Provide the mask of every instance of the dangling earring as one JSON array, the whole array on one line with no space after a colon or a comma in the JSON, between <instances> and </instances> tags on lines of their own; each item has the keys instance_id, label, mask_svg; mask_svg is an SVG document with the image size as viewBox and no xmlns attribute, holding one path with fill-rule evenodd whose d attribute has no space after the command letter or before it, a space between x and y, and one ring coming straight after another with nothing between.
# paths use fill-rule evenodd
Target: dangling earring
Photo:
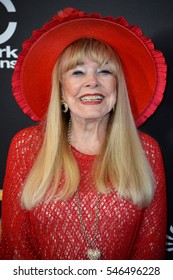
<instances>
[{"instance_id":1,"label":"dangling earring","mask_svg":"<svg viewBox=\"0 0 173 280\"><path fill-rule=\"evenodd\" d=\"M62 108L62 112L67 113L68 109L68 106L66 102L62 99L61 102Z\"/></svg>"}]
</instances>

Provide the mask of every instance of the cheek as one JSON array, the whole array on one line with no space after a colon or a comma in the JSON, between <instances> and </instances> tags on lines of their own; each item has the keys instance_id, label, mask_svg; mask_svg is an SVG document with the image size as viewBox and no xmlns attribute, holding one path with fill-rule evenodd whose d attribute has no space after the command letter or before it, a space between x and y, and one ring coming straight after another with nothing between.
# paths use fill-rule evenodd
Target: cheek
<instances>
[{"instance_id":1,"label":"cheek","mask_svg":"<svg viewBox=\"0 0 173 280\"><path fill-rule=\"evenodd\" d=\"M115 93L111 95L110 102L109 106L111 110L114 106L115 106L117 97L116 92L113 92Z\"/></svg>"},{"instance_id":2,"label":"cheek","mask_svg":"<svg viewBox=\"0 0 173 280\"><path fill-rule=\"evenodd\" d=\"M111 96L110 97L113 102L117 101L116 100L117 94L117 87L115 81L111 81L113 82L109 84L111 85L108 86L110 86L109 91Z\"/></svg>"},{"instance_id":3,"label":"cheek","mask_svg":"<svg viewBox=\"0 0 173 280\"><path fill-rule=\"evenodd\" d=\"M117 90L116 85L113 85L111 89L110 90L110 107L112 107L116 104L117 96Z\"/></svg>"},{"instance_id":4,"label":"cheek","mask_svg":"<svg viewBox=\"0 0 173 280\"><path fill-rule=\"evenodd\" d=\"M67 98L68 100L68 97L70 97L72 89L72 87L70 83L69 84L69 80L68 83L65 78L64 80L62 80L61 90L62 96L66 102Z\"/></svg>"},{"instance_id":5,"label":"cheek","mask_svg":"<svg viewBox=\"0 0 173 280\"><path fill-rule=\"evenodd\" d=\"M109 77L109 78L104 80L103 82L102 80L102 85L107 88L107 91L111 93L114 92L116 93L117 89L117 83L115 78L113 77Z\"/></svg>"},{"instance_id":6,"label":"cheek","mask_svg":"<svg viewBox=\"0 0 173 280\"><path fill-rule=\"evenodd\" d=\"M116 95L117 89L117 83L115 79L113 79L111 84L112 88Z\"/></svg>"}]
</instances>

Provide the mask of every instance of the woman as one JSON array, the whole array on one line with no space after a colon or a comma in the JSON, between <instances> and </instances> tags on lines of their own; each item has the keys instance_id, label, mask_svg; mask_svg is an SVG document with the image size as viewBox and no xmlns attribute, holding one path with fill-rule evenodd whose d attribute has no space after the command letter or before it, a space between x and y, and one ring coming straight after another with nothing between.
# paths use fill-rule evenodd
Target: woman
<instances>
[{"instance_id":1,"label":"woman","mask_svg":"<svg viewBox=\"0 0 173 280\"><path fill-rule=\"evenodd\" d=\"M24 111L34 120L41 121L38 125L22 130L14 137L10 148L3 191L3 205L1 255L1 259L164 259L166 220L165 178L161 152L155 140L143 133L139 132L136 127L145 121L154 111L161 101L165 85L166 68L162 54L154 49L150 41L134 34L124 19L101 18L101 16L91 15L69 8L56 15L52 21L43 27L39 33L35 32L30 40L25 43L23 52L20 54L13 77L13 91L17 101ZM126 45L135 47L129 56ZM68 33L69 27L71 31L68 37L60 37ZM52 85L51 87L51 73L53 68ZM31 84L31 74L35 70Z\"/></svg>"}]
</instances>

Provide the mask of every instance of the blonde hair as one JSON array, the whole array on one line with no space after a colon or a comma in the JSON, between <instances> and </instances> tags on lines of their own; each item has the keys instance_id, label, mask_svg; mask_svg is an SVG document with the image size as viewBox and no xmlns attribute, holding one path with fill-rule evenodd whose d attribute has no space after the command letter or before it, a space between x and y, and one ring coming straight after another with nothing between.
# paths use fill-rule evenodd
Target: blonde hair
<instances>
[{"instance_id":1,"label":"blonde hair","mask_svg":"<svg viewBox=\"0 0 173 280\"><path fill-rule=\"evenodd\" d=\"M98 191L106 194L108 190L117 191L119 196L130 200L140 208L148 205L151 201L153 194L154 176L141 144L133 118L129 102L125 80L119 58L111 48L104 43L94 39L85 39L85 38L74 42L63 51L54 68L52 80L52 92L46 120L44 140L38 156L29 174L25 183L22 195L22 203L26 209L31 209L43 200L47 202L51 200L67 199L73 195L79 185L80 177L79 167L71 151L68 146L67 135L67 130L69 117L61 112L60 97L61 99L61 77L63 73L81 63L84 55L95 61L100 65L104 65L108 61L117 80L117 98L115 111L111 111L108 126L107 137L100 153L96 158L93 167L93 180ZM57 187L62 177L64 173L64 181L61 186Z\"/></svg>"}]
</instances>

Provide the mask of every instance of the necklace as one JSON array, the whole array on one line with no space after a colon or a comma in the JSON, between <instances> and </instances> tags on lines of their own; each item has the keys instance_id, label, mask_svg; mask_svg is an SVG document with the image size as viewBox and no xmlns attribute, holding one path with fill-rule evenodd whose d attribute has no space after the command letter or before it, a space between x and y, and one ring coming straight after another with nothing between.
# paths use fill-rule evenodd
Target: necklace
<instances>
[{"instance_id":1,"label":"necklace","mask_svg":"<svg viewBox=\"0 0 173 280\"><path fill-rule=\"evenodd\" d=\"M83 220L82 214L82 210L81 203L79 198L79 194L78 189L77 189L75 197L76 198L77 206L78 213L81 227L82 233L88 244L90 248L87 251L87 255L90 260L96 260L100 259L101 253L101 251L97 248L96 243L97 236L98 232L98 226L99 210L100 194L98 193L97 199L97 203L95 209L96 215L95 215L94 234L93 242L90 241L86 232L85 224ZM69 148L71 145L71 119L69 120L68 131L68 138Z\"/></svg>"},{"instance_id":2,"label":"necklace","mask_svg":"<svg viewBox=\"0 0 173 280\"><path fill-rule=\"evenodd\" d=\"M101 255L101 251L97 248L96 243L97 236L98 232L98 225L99 209L98 204L99 206L100 198L100 194L98 194L97 198L97 202L95 212L96 212L94 228L94 235L93 242L90 241L86 232L86 230L82 215L82 209L79 197L78 189L77 188L76 194L76 198L78 209L78 213L81 227L82 233L85 238L87 242L90 247L87 251L87 255L89 259L93 260L97 260L99 259Z\"/></svg>"}]
</instances>

